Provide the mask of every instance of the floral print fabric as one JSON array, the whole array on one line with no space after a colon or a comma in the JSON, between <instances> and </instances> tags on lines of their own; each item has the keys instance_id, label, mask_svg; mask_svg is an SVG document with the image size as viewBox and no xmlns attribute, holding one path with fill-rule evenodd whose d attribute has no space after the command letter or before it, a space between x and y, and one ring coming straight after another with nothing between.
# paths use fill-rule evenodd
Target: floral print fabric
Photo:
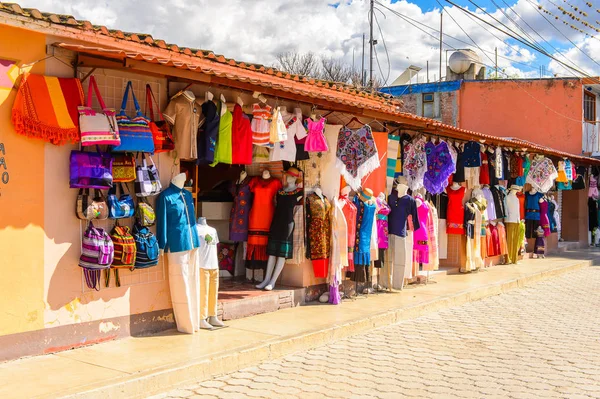
<instances>
[{"instance_id":1,"label":"floral print fabric","mask_svg":"<svg viewBox=\"0 0 600 399\"><path fill-rule=\"evenodd\" d=\"M230 225L229 240L236 242L247 241L248 237L248 220L252 204L252 195L249 184L249 178L247 178L239 184L232 184L231 192L234 197L234 201L231 210L229 223Z\"/></svg>"},{"instance_id":2,"label":"floral print fabric","mask_svg":"<svg viewBox=\"0 0 600 399\"><path fill-rule=\"evenodd\" d=\"M376 202L377 206L377 212L376 216L378 244L378 248L385 249L389 248L388 233L388 216L392 210L389 206L384 200L377 198Z\"/></svg>"},{"instance_id":3,"label":"floral print fabric","mask_svg":"<svg viewBox=\"0 0 600 399\"><path fill-rule=\"evenodd\" d=\"M427 164L427 170L424 176L423 184L426 190L432 194L438 194L443 192L447 186L450 175L455 172L456 168L451 155L447 144L443 141L436 145L431 142L425 143L425 149Z\"/></svg>"},{"instance_id":4,"label":"floral print fabric","mask_svg":"<svg viewBox=\"0 0 600 399\"><path fill-rule=\"evenodd\" d=\"M338 137L336 156L336 165L347 183L351 186L353 190L358 190L360 186L362 178L380 166L379 157L377 149L371 129L367 124L358 130L352 130L345 127L340 130Z\"/></svg>"},{"instance_id":5,"label":"floral print fabric","mask_svg":"<svg viewBox=\"0 0 600 399\"><path fill-rule=\"evenodd\" d=\"M307 219L307 258L312 260L325 259L329 258L330 254L331 220L331 203L324 195L321 199L317 194L313 193L306 197Z\"/></svg>"},{"instance_id":6,"label":"floral print fabric","mask_svg":"<svg viewBox=\"0 0 600 399\"><path fill-rule=\"evenodd\" d=\"M427 160L425 150L425 137L420 137L405 145L404 164L404 175L407 179L409 188L414 191L423 187L424 177L427 170Z\"/></svg>"},{"instance_id":7,"label":"floral print fabric","mask_svg":"<svg viewBox=\"0 0 600 399\"><path fill-rule=\"evenodd\" d=\"M537 157L532 160L529 172L526 177L526 183L530 183L532 187L541 192L546 192L554 185L554 180L558 177L558 173L551 160L546 157Z\"/></svg>"}]
</instances>

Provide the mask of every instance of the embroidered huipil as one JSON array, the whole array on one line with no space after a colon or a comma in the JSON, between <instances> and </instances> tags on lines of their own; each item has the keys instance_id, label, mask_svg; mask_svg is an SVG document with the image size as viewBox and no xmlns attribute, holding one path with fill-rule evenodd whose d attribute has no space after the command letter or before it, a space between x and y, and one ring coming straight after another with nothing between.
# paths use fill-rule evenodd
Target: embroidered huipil
<instances>
[{"instance_id":1,"label":"embroidered huipil","mask_svg":"<svg viewBox=\"0 0 600 399\"><path fill-rule=\"evenodd\" d=\"M325 196L319 197L315 192L306 197L307 225L307 243L306 247L307 251L307 258L312 260L327 259L330 257L331 217L331 203Z\"/></svg>"},{"instance_id":2,"label":"embroidered huipil","mask_svg":"<svg viewBox=\"0 0 600 399\"><path fill-rule=\"evenodd\" d=\"M347 242L348 264L350 271L354 271L353 265L354 255L354 247L356 240L356 229L357 209L353 202L347 196L341 195L339 198L342 208L343 213L346 220L347 228Z\"/></svg>"},{"instance_id":3,"label":"embroidered huipil","mask_svg":"<svg viewBox=\"0 0 600 399\"><path fill-rule=\"evenodd\" d=\"M229 224L229 238L231 241L238 242L247 241L248 237L248 220L251 208L252 208L252 195L249 184L250 179L248 176L244 181L238 184L232 184L231 188L231 192L234 198L233 205L231 209Z\"/></svg>"},{"instance_id":4,"label":"embroidered huipil","mask_svg":"<svg viewBox=\"0 0 600 399\"><path fill-rule=\"evenodd\" d=\"M168 188L161 192L156 201L156 213L157 239L159 244L159 248L169 252L181 252L191 250L199 247L198 237L195 231L196 222L194 205L192 195L186 190L180 188L171 183Z\"/></svg>"},{"instance_id":5,"label":"embroidered huipil","mask_svg":"<svg viewBox=\"0 0 600 399\"><path fill-rule=\"evenodd\" d=\"M377 238L373 236L373 231L376 208L374 203L371 204L361 201L358 196L355 196L353 201L357 209L357 213L356 236L354 252L354 265L370 265L371 259L371 253L372 241Z\"/></svg>"},{"instance_id":6,"label":"embroidered huipil","mask_svg":"<svg viewBox=\"0 0 600 399\"><path fill-rule=\"evenodd\" d=\"M279 144L280 142L284 142L288 139L287 130L286 126L283 120L281 111L278 109L276 109L273 115L273 119L270 126L270 139L269 137L270 144L274 146Z\"/></svg>"},{"instance_id":7,"label":"embroidered huipil","mask_svg":"<svg viewBox=\"0 0 600 399\"><path fill-rule=\"evenodd\" d=\"M433 222L431 219L429 205L420 198L416 198L422 202L418 207L418 215L421 227L414 232L413 251L413 261L417 263L421 263L425 264L429 263L429 235L433 228L432 226Z\"/></svg>"},{"instance_id":8,"label":"embroidered huipil","mask_svg":"<svg viewBox=\"0 0 600 399\"><path fill-rule=\"evenodd\" d=\"M424 137L420 137L407 144L405 148L403 167L404 167L404 175L407 179L407 184L410 189L414 191L423 187L424 177L427 171L427 160L425 150L425 146L426 142Z\"/></svg>"},{"instance_id":9,"label":"embroidered huipil","mask_svg":"<svg viewBox=\"0 0 600 399\"><path fill-rule=\"evenodd\" d=\"M385 249L389 248L388 235L388 216L391 210L388 204L383 200L378 198L376 199L377 209L376 217L377 221L377 226L378 248Z\"/></svg>"},{"instance_id":10,"label":"embroidered huipil","mask_svg":"<svg viewBox=\"0 0 600 399\"><path fill-rule=\"evenodd\" d=\"M255 103L252 107L252 113L253 117L251 122L252 136L252 143L257 146L268 146L270 138L270 121L272 118L272 107L265 104Z\"/></svg>"},{"instance_id":11,"label":"embroidered huipil","mask_svg":"<svg viewBox=\"0 0 600 399\"><path fill-rule=\"evenodd\" d=\"M526 183L528 183L537 190L543 192L547 192L553 185L558 174L551 160L545 157L535 157L532 162L526 178Z\"/></svg>"},{"instance_id":12,"label":"embroidered huipil","mask_svg":"<svg viewBox=\"0 0 600 399\"><path fill-rule=\"evenodd\" d=\"M447 144L442 140L437 146L431 142L426 143L425 147L427 166L427 170L424 176L423 184L427 191L432 194L437 194L443 192L448 184L448 178L455 172L456 168L455 163L452 158Z\"/></svg>"},{"instance_id":13,"label":"embroidered huipil","mask_svg":"<svg viewBox=\"0 0 600 399\"><path fill-rule=\"evenodd\" d=\"M379 156L373 135L370 126L366 125L361 128L356 130L345 128L340 129L337 142L336 158L335 162L337 167L347 183L355 190L359 189L363 177L367 176L371 172L380 167ZM311 151L306 148L307 144L305 144L306 151Z\"/></svg>"}]
</instances>

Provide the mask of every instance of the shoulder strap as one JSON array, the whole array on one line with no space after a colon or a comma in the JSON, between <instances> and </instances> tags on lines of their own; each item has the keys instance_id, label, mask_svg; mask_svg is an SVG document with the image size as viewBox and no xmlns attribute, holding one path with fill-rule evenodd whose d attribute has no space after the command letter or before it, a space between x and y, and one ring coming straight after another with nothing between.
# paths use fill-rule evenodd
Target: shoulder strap
<instances>
[{"instance_id":1,"label":"shoulder strap","mask_svg":"<svg viewBox=\"0 0 600 399\"><path fill-rule=\"evenodd\" d=\"M89 76L88 94L87 103L87 107L91 107L92 105L92 92L95 92L96 96L97 99L103 111L106 107L103 101L96 83L94 75Z\"/></svg>"},{"instance_id":2,"label":"shoulder strap","mask_svg":"<svg viewBox=\"0 0 600 399\"><path fill-rule=\"evenodd\" d=\"M131 89L133 101L134 101L134 105L137 114L141 114L141 109L134 92L131 81L128 81L126 89L123 98L120 111L122 114L126 112L125 111L127 104L129 94L129 90Z\"/></svg>"},{"instance_id":3,"label":"shoulder strap","mask_svg":"<svg viewBox=\"0 0 600 399\"><path fill-rule=\"evenodd\" d=\"M149 107L150 115L151 119L154 120L154 104L156 104L158 116L158 117L162 122L164 119L162 113L158 107L158 102L157 102L150 85L151 84L147 84L146 87L147 98L147 102Z\"/></svg>"}]
</instances>

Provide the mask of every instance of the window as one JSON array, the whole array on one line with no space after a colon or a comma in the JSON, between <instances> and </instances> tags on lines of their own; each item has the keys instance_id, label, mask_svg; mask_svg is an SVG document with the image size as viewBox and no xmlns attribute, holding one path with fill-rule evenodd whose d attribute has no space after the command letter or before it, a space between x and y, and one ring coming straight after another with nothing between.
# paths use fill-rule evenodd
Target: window
<instances>
[{"instance_id":1,"label":"window","mask_svg":"<svg viewBox=\"0 0 600 399\"><path fill-rule=\"evenodd\" d=\"M588 91L584 91L584 121L596 121L596 95Z\"/></svg>"},{"instance_id":2,"label":"window","mask_svg":"<svg viewBox=\"0 0 600 399\"><path fill-rule=\"evenodd\" d=\"M434 116L434 94L432 93L423 93L423 110L422 114L424 117L433 118Z\"/></svg>"}]
</instances>

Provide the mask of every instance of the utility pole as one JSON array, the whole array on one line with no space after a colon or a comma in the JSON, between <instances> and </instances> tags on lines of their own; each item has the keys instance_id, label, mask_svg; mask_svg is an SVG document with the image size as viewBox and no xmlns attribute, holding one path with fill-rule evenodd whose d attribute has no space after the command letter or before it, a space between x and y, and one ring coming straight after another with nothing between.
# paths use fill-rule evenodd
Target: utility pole
<instances>
[{"instance_id":1,"label":"utility pole","mask_svg":"<svg viewBox=\"0 0 600 399\"><path fill-rule=\"evenodd\" d=\"M365 35L363 32L362 39L362 60L361 77L361 81L363 88L365 85L365 57Z\"/></svg>"},{"instance_id":2,"label":"utility pole","mask_svg":"<svg viewBox=\"0 0 600 399\"><path fill-rule=\"evenodd\" d=\"M374 44L373 37L373 33L374 11L374 0L370 0L370 40L369 39L370 47L370 64L369 83L369 87L372 88L373 86L373 48Z\"/></svg>"},{"instance_id":3,"label":"utility pole","mask_svg":"<svg viewBox=\"0 0 600 399\"><path fill-rule=\"evenodd\" d=\"M498 79L498 58L497 47L495 47L495 78Z\"/></svg>"},{"instance_id":4,"label":"utility pole","mask_svg":"<svg viewBox=\"0 0 600 399\"><path fill-rule=\"evenodd\" d=\"M426 68L426 72L427 82L428 84L430 80L429 79L429 62L427 59Z\"/></svg>"},{"instance_id":5,"label":"utility pole","mask_svg":"<svg viewBox=\"0 0 600 399\"><path fill-rule=\"evenodd\" d=\"M441 83L442 73L442 62L443 42L443 9L440 15L440 30L439 59L439 80Z\"/></svg>"}]
</instances>

